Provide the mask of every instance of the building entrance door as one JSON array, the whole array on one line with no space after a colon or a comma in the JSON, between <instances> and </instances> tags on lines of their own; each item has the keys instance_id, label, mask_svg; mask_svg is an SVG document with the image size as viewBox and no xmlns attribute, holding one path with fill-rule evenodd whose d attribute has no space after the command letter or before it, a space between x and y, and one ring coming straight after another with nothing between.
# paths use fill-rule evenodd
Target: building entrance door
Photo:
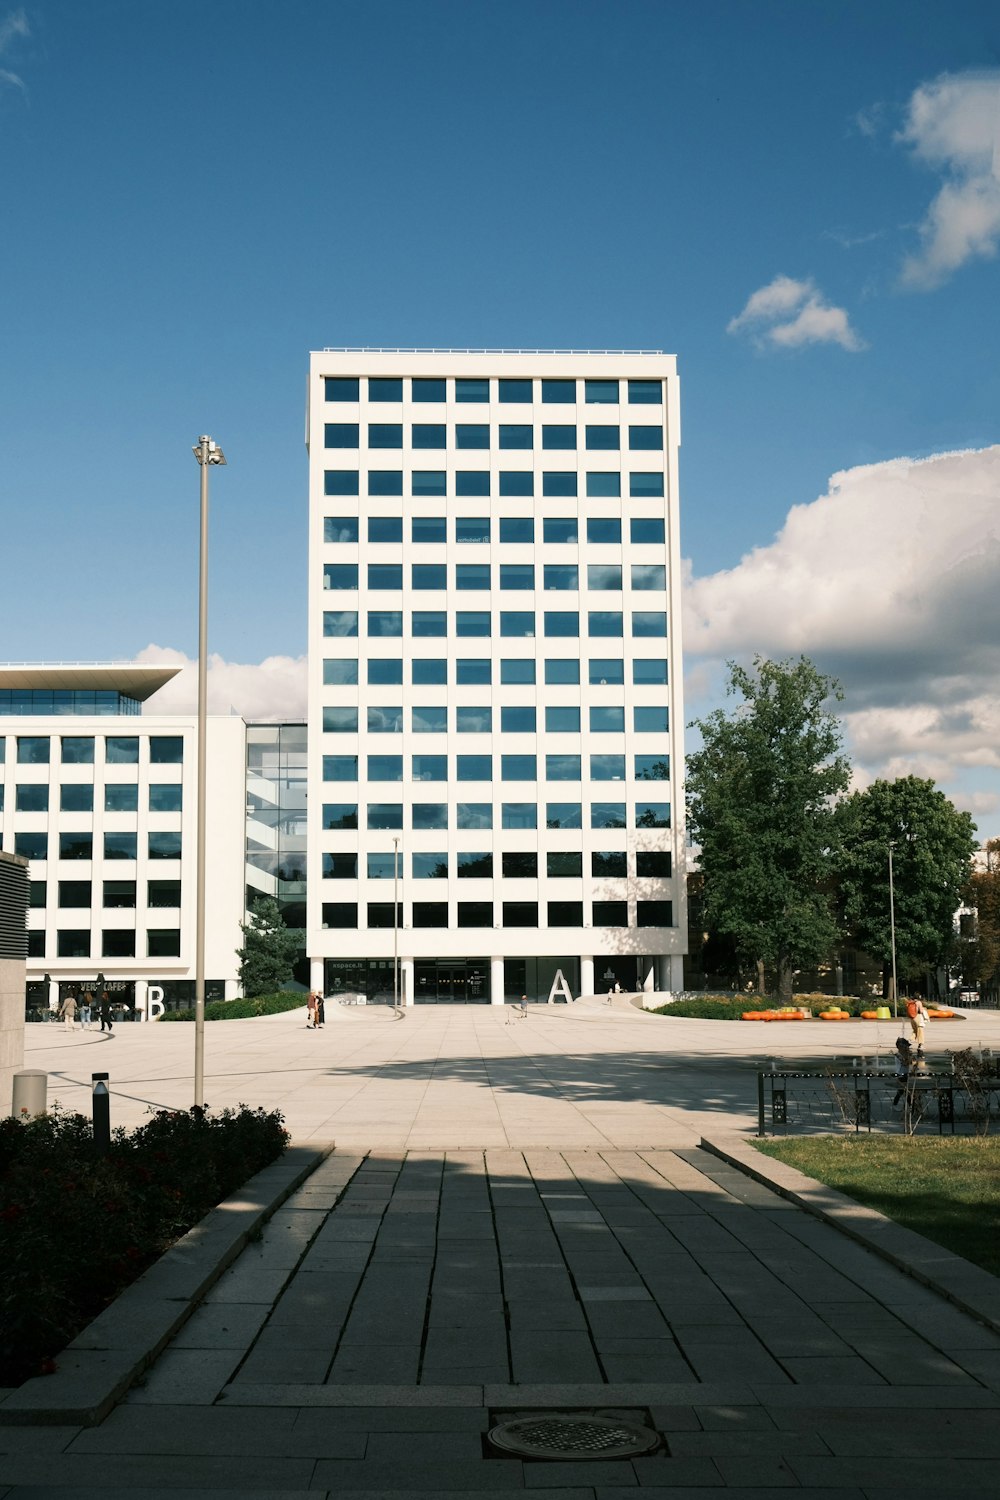
<instances>
[{"instance_id":1,"label":"building entrance door","mask_svg":"<svg viewBox=\"0 0 1000 1500\"><path fill-rule=\"evenodd\" d=\"M432 960L414 962L414 1001L419 1004L484 1004L489 1002L488 984L489 966L486 960Z\"/></svg>"}]
</instances>

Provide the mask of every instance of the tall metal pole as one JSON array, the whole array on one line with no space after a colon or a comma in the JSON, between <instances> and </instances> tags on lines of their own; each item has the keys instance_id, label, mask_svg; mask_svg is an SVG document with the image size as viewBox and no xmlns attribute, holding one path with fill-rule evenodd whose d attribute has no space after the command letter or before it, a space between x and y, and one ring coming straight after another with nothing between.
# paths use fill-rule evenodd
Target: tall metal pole
<instances>
[{"instance_id":1,"label":"tall metal pole","mask_svg":"<svg viewBox=\"0 0 1000 1500\"><path fill-rule=\"evenodd\" d=\"M203 434L199 437L200 493L199 632L197 763L196 906L195 1050L194 1105L204 1107L205 946L206 849L207 713L208 548L208 502L209 438Z\"/></svg>"},{"instance_id":2,"label":"tall metal pole","mask_svg":"<svg viewBox=\"0 0 1000 1500\"><path fill-rule=\"evenodd\" d=\"M897 982L894 907L893 856L893 841L889 841L888 850L889 882L891 938L892 984L893 1013L894 1019L897 1015Z\"/></svg>"},{"instance_id":3,"label":"tall metal pole","mask_svg":"<svg viewBox=\"0 0 1000 1500\"><path fill-rule=\"evenodd\" d=\"M398 837L394 837L394 899L393 903L394 927L394 945L393 968L394 990L394 1008L398 1013L399 1007L399 979L398 956L398 919L399 915L398 894L398 864L399 842Z\"/></svg>"}]
</instances>

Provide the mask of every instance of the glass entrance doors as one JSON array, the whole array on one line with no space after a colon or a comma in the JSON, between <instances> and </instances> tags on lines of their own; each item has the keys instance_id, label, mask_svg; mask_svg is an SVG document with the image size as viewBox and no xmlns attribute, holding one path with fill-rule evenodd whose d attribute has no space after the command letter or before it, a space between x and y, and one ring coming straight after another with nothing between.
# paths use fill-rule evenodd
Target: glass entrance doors
<instances>
[{"instance_id":1,"label":"glass entrance doors","mask_svg":"<svg viewBox=\"0 0 1000 1500\"><path fill-rule=\"evenodd\" d=\"M489 960L452 960L440 959L414 962L414 999L416 1004L489 1004Z\"/></svg>"}]
</instances>

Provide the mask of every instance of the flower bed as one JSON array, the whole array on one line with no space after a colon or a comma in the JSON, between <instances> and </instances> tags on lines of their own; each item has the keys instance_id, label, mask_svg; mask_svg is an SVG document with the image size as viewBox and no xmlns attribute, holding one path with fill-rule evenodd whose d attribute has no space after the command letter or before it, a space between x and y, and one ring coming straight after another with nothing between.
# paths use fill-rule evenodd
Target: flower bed
<instances>
[{"instance_id":1,"label":"flower bed","mask_svg":"<svg viewBox=\"0 0 1000 1500\"><path fill-rule=\"evenodd\" d=\"M57 1111L27 1122L6 1118L0 1128L0 1385L15 1385L30 1376L53 1370L53 1357L152 1262L211 1209L284 1151L289 1139L280 1112L240 1107L211 1115L204 1111L156 1113L143 1127L115 1130L107 1156L95 1156L90 1123L84 1116Z\"/></svg>"}]
</instances>

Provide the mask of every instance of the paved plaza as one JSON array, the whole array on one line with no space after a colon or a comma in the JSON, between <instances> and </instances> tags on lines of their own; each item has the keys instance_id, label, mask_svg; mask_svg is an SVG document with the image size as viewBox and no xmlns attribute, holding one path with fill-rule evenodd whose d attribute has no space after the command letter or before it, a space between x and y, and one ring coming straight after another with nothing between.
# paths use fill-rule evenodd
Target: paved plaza
<instances>
[{"instance_id":1,"label":"paved plaza","mask_svg":"<svg viewBox=\"0 0 1000 1500\"><path fill-rule=\"evenodd\" d=\"M336 1147L247 1247L126 1399L98 1427L0 1427L0 1500L58 1500L104 1493L143 1500L177 1494L229 1500L238 1491L285 1500L324 1493L337 1500L397 1500L415 1494L605 1500L627 1491L664 1500L734 1491L759 1500L788 1491L829 1500L893 1500L917 1493L980 1498L1000 1491L1000 1334L820 1220L701 1148L700 1138L753 1126L755 1067L775 1031L570 1008L515 1017L485 1009L339 1015L315 1036L297 1014L208 1027L208 1077L214 1106L239 1100L282 1107L298 1140L335 1138ZM140 1119L148 1104L186 1104L192 1027L122 1028L113 1042L37 1027L30 1055L57 1076L51 1094L77 1106L97 1068L112 1072L116 1121ZM501 1456L484 1441L489 1428L515 1414L608 1413L653 1428L661 1443L647 1458L543 1461ZM785 1028L781 1042L804 1056L843 1055L873 1031L872 1027ZM985 1015L952 1030L994 1046L998 1018Z\"/></svg>"}]
</instances>

